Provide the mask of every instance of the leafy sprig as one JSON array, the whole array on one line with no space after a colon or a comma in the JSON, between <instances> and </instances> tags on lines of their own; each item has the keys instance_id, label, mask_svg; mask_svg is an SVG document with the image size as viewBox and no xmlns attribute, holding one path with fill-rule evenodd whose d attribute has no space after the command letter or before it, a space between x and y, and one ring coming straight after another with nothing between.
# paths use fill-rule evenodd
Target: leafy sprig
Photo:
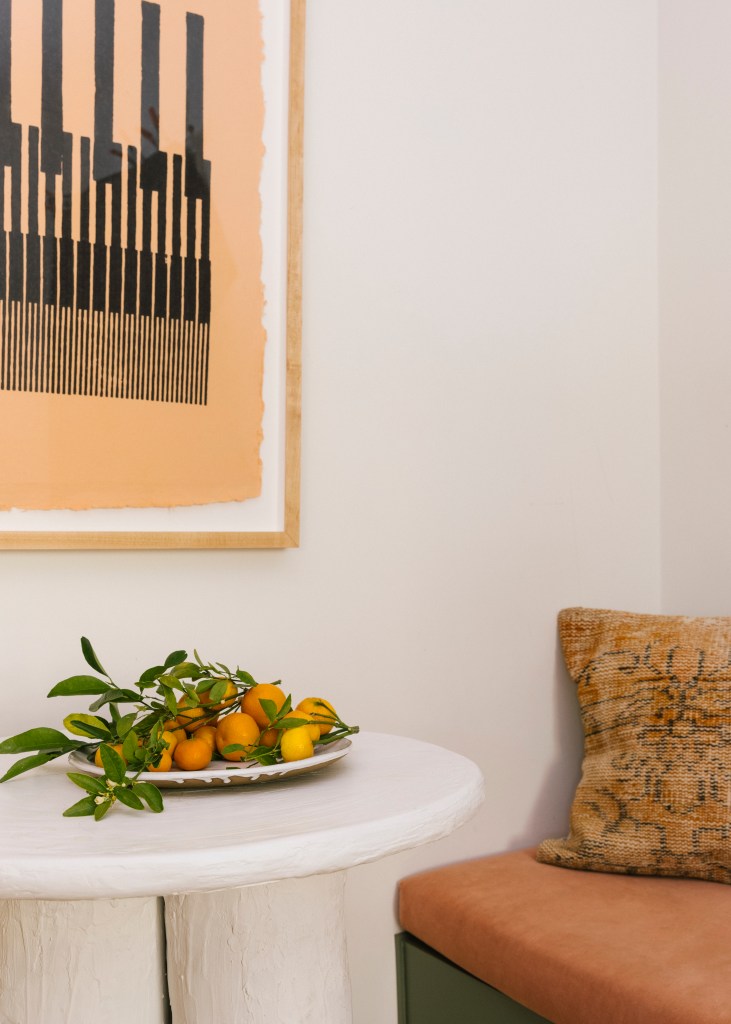
<instances>
[{"instance_id":1,"label":"leafy sprig","mask_svg":"<svg viewBox=\"0 0 731 1024\"><path fill-rule=\"evenodd\" d=\"M86 796L63 812L66 817L91 816L100 821L117 801L133 810L163 811L165 805L159 788L148 781L140 781L140 776L158 766L167 746L162 736L166 722L196 708L195 721L201 723L238 711L247 692L259 684L249 672L217 662L204 662L195 650L191 662L185 650L172 651L162 663L146 668L130 686L119 687L103 667L88 638L81 637L82 656L96 675L80 674L61 680L48 692L48 697L93 696L87 712L69 714L63 721L66 732L47 727L34 728L0 742L0 754L29 754L14 763L0 779L1 783L67 754L78 750L92 760L98 755L104 773L98 777L76 772L66 773L71 782L85 791ZM235 743L225 748L224 753L246 751L246 758L267 765L279 764L281 737L285 731L307 724L309 720L291 715L292 701L289 694L279 708L276 702L262 698L260 704L277 736L274 746L259 745L251 750ZM348 726L323 702L323 716L334 723L330 731L318 743L329 744L358 731L358 726Z\"/></svg>"}]
</instances>

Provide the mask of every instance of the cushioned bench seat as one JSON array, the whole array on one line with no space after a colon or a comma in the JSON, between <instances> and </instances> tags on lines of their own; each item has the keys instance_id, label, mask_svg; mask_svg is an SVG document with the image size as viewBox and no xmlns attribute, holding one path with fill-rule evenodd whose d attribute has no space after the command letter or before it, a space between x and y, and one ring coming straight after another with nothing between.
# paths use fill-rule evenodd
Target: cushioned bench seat
<instances>
[{"instance_id":1,"label":"cushioned bench seat","mask_svg":"<svg viewBox=\"0 0 731 1024\"><path fill-rule=\"evenodd\" d=\"M553 1024L731 1024L731 886L692 879L642 877L571 870L536 862L532 849L478 859L415 875L400 882L399 911L401 927L457 965Z\"/></svg>"}]
</instances>

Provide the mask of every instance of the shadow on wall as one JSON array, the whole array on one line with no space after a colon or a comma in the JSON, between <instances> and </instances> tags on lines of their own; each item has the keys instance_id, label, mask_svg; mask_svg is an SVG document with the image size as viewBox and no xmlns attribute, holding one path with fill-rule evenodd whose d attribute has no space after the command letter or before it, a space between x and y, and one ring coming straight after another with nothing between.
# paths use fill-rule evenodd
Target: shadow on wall
<instances>
[{"instance_id":1,"label":"shadow on wall","mask_svg":"<svg viewBox=\"0 0 731 1024\"><path fill-rule=\"evenodd\" d=\"M563 836L568 833L570 809L576 787L580 778L583 750L583 731L576 692L576 685L568 674L559 641L557 636L553 671L554 711L553 727L556 741L554 762L547 769L533 808L527 813L524 830L511 839L509 849L518 849L534 845L546 838Z\"/></svg>"}]
</instances>

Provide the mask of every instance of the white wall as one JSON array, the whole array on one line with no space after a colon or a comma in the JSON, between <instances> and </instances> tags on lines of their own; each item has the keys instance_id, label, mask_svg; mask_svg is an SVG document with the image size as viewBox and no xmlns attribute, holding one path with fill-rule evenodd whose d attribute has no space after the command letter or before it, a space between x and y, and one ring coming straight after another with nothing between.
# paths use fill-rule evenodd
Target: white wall
<instances>
[{"instance_id":1,"label":"white wall","mask_svg":"<svg viewBox=\"0 0 731 1024\"><path fill-rule=\"evenodd\" d=\"M656 273L656 1L650 0L419 0L310 0L307 41L302 549L282 552L99 553L2 553L0 603L5 701L2 732L57 720L63 705L43 700L50 683L82 668L77 637L88 634L109 669L123 678L180 645L244 666L263 677L281 675L293 691L330 693L344 715L367 729L415 736L462 751L481 765L487 780L487 803L472 824L438 844L353 871L349 883L349 926L356 1024L394 1024L393 905L397 878L422 866L527 844L562 831L579 761L579 722L556 648L555 616L572 603L657 610L660 597Z\"/></svg>"},{"instance_id":2,"label":"white wall","mask_svg":"<svg viewBox=\"0 0 731 1024\"><path fill-rule=\"evenodd\" d=\"M698 0L691 5L680 0L664 0L660 7L660 269L663 514L663 606L668 612L686 614L731 614L731 548L727 542L731 492L728 453L731 442L729 383L731 376L731 141L728 125L731 102L731 7L723 0Z\"/></svg>"}]
</instances>

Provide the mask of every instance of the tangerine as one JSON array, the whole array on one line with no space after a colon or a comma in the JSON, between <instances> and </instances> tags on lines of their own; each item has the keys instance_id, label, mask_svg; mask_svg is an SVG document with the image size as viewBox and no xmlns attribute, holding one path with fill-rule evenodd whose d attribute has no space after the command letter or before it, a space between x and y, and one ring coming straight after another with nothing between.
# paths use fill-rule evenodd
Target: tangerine
<instances>
[{"instance_id":1,"label":"tangerine","mask_svg":"<svg viewBox=\"0 0 731 1024\"><path fill-rule=\"evenodd\" d=\"M216 730L216 746L218 751L226 760L235 761L242 761L259 742L260 734L259 726L252 716L243 712L233 712L224 717L219 723ZM226 747L233 744L240 745L245 749L223 753Z\"/></svg>"},{"instance_id":2,"label":"tangerine","mask_svg":"<svg viewBox=\"0 0 731 1024\"><path fill-rule=\"evenodd\" d=\"M204 725L213 724L217 721L217 716L212 715L211 708L207 708L201 705L191 706L188 696L184 694L178 701L178 707L182 710L177 717L177 724L189 733L193 732Z\"/></svg>"},{"instance_id":3,"label":"tangerine","mask_svg":"<svg viewBox=\"0 0 731 1024\"><path fill-rule=\"evenodd\" d=\"M192 737L183 741L175 747L174 757L176 766L185 771L195 771L205 769L211 762L213 751L209 743L205 740Z\"/></svg>"},{"instance_id":4,"label":"tangerine","mask_svg":"<svg viewBox=\"0 0 731 1024\"><path fill-rule=\"evenodd\" d=\"M216 747L216 727L212 725L204 725L195 730L195 738L203 740L209 744L211 751L215 751Z\"/></svg>"},{"instance_id":5,"label":"tangerine","mask_svg":"<svg viewBox=\"0 0 731 1024\"><path fill-rule=\"evenodd\" d=\"M321 736L327 734L339 720L336 712L332 705L327 701L321 698L306 698L297 705L297 710L307 712L312 716L313 721L318 724Z\"/></svg>"},{"instance_id":6,"label":"tangerine","mask_svg":"<svg viewBox=\"0 0 731 1024\"><path fill-rule=\"evenodd\" d=\"M314 748L308 725L303 725L284 731L281 740L281 754L284 761L288 762L311 758L314 754Z\"/></svg>"},{"instance_id":7,"label":"tangerine","mask_svg":"<svg viewBox=\"0 0 731 1024\"><path fill-rule=\"evenodd\" d=\"M171 754L181 739L178 733L183 733L182 739L186 739L186 735L184 730L177 729L173 732L169 731L162 731L159 737L160 741L164 744L166 748Z\"/></svg>"},{"instance_id":8,"label":"tangerine","mask_svg":"<svg viewBox=\"0 0 731 1024\"><path fill-rule=\"evenodd\" d=\"M169 772L172 768L172 757L169 749L166 749L161 752L157 764L152 764L147 767L147 770L151 772Z\"/></svg>"},{"instance_id":9,"label":"tangerine","mask_svg":"<svg viewBox=\"0 0 731 1024\"><path fill-rule=\"evenodd\" d=\"M278 712L284 704L286 698L280 687L275 684L266 683L253 686L245 693L241 704L243 712L251 716L261 729L266 729L270 723L269 717L261 705L261 699L269 700L274 703Z\"/></svg>"}]
</instances>

